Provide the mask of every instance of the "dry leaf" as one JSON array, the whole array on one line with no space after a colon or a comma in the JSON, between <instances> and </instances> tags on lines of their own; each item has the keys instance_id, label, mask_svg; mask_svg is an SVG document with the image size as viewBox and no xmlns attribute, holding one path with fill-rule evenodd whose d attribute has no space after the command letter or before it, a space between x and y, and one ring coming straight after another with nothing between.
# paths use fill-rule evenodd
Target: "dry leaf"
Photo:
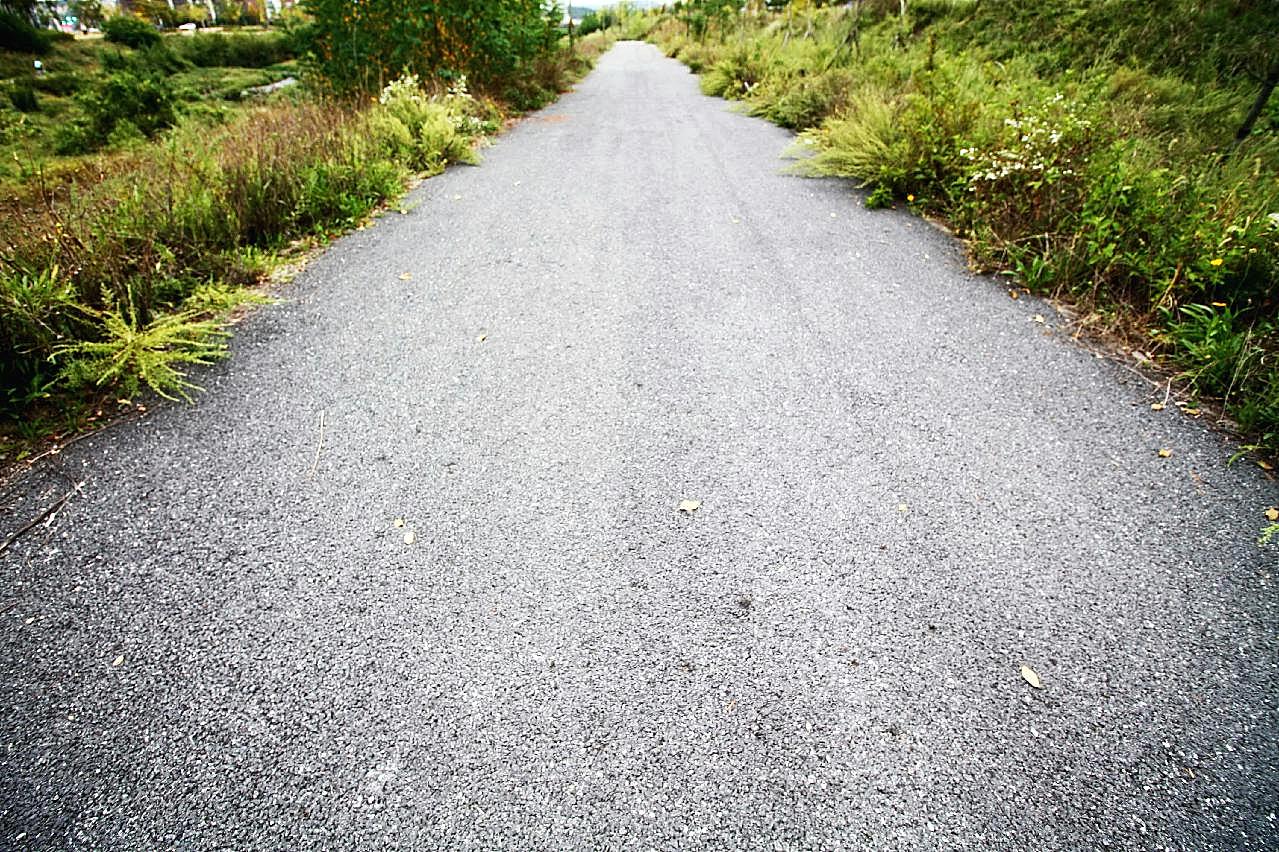
<instances>
[{"instance_id":1,"label":"dry leaf","mask_svg":"<svg viewBox=\"0 0 1279 852\"><path fill-rule=\"evenodd\" d=\"M898 512L905 513L909 511L909 506L905 503L899 503L896 508Z\"/></svg>"},{"instance_id":2,"label":"dry leaf","mask_svg":"<svg viewBox=\"0 0 1279 852\"><path fill-rule=\"evenodd\" d=\"M1046 321L1043 315L1036 314L1032 318L1033 321L1039 324L1044 324Z\"/></svg>"},{"instance_id":3,"label":"dry leaf","mask_svg":"<svg viewBox=\"0 0 1279 852\"><path fill-rule=\"evenodd\" d=\"M112 667L119 667L124 661L124 656L119 654L112 662Z\"/></svg>"},{"instance_id":4,"label":"dry leaf","mask_svg":"<svg viewBox=\"0 0 1279 852\"><path fill-rule=\"evenodd\" d=\"M1279 508L1271 507L1266 510L1265 515L1268 520L1272 522L1276 522L1279 521Z\"/></svg>"},{"instance_id":5,"label":"dry leaf","mask_svg":"<svg viewBox=\"0 0 1279 852\"><path fill-rule=\"evenodd\" d=\"M1029 685L1036 689L1042 689L1043 685L1039 677L1035 671L1026 665L1023 664L1020 669L1021 675Z\"/></svg>"},{"instance_id":6,"label":"dry leaf","mask_svg":"<svg viewBox=\"0 0 1279 852\"><path fill-rule=\"evenodd\" d=\"M402 518L396 518L394 521L394 526L397 528L403 528L405 525L405 520Z\"/></svg>"},{"instance_id":7,"label":"dry leaf","mask_svg":"<svg viewBox=\"0 0 1279 852\"><path fill-rule=\"evenodd\" d=\"M404 281L411 280L412 274L408 272L403 272L405 273L400 274L399 279Z\"/></svg>"},{"instance_id":8,"label":"dry leaf","mask_svg":"<svg viewBox=\"0 0 1279 852\"><path fill-rule=\"evenodd\" d=\"M1009 297L1014 300L1019 299L1020 295L1017 290L1010 289L1008 292Z\"/></svg>"},{"instance_id":9,"label":"dry leaf","mask_svg":"<svg viewBox=\"0 0 1279 852\"><path fill-rule=\"evenodd\" d=\"M410 545L414 544L416 540L416 536L414 530L410 530L404 533L403 541L406 545Z\"/></svg>"},{"instance_id":10,"label":"dry leaf","mask_svg":"<svg viewBox=\"0 0 1279 852\"><path fill-rule=\"evenodd\" d=\"M698 510L701 505L701 501L697 500L691 500L685 499L680 502L678 506L679 511L690 514Z\"/></svg>"},{"instance_id":11,"label":"dry leaf","mask_svg":"<svg viewBox=\"0 0 1279 852\"><path fill-rule=\"evenodd\" d=\"M1168 458L1172 456L1173 452L1170 448L1160 448L1158 451L1158 456L1162 458Z\"/></svg>"},{"instance_id":12,"label":"dry leaf","mask_svg":"<svg viewBox=\"0 0 1279 852\"><path fill-rule=\"evenodd\" d=\"M487 338L487 334L481 334L476 338L477 342L481 343L485 342Z\"/></svg>"},{"instance_id":13,"label":"dry leaf","mask_svg":"<svg viewBox=\"0 0 1279 852\"><path fill-rule=\"evenodd\" d=\"M1182 413L1192 416L1198 416L1202 411L1198 408L1185 408Z\"/></svg>"},{"instance_id":14,"label":"dry leaf","mask_svg":"<svg viewBox=\"0 0 1279 852\"><path fill-rule=\"evenodd\" d=\"M1167 406L1163 403L1155 403L1150 406L1153 411L1163 411Z\"/></svg>"},{"instance_id":15,"label":"dry leaf","mask_svg":"<svg viewBox=\"0 0 1279 852\"><path fill-rule=\"evenodd\" d=\"M1268 462L1264 460L1257 460L1257 463L1260 468L1264 470L1269 471L1273 470L1273 466Z\"/></svg>"}]
</instances>

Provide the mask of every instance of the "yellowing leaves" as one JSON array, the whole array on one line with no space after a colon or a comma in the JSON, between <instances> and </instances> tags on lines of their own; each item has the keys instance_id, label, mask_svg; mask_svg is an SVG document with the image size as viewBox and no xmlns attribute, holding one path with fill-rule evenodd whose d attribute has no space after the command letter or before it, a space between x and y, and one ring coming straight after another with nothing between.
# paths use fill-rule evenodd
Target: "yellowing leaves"
<instances>
[{"instance_id":1,"label":"yellowing leaves","mask_svg":"<svg viewBox=\"0 0 1279 852\"><path fill-rule=\"evenodd\" d=\"M1173 450L1169 448L1160 448L1157 453L1160 458L1170 458L1173 454Z\"/></svg>"}]
</instances>

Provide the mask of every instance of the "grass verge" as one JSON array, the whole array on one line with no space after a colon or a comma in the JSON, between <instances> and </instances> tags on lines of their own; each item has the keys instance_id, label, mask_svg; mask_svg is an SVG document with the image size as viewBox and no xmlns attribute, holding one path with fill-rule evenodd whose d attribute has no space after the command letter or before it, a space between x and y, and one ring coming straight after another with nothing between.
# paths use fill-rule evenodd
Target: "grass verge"
<instances>
[{"instance_id":1,"label":"grass verge","mask_svg":"<svg viewBox=\"0 0 1279 852\"><path fill-rule=\"evenodd\" d=\"M1024 3L1013 0L866 0L825 8L795 2L779 13L710 14L695 0L674 13L651 16L648 38L700 74L704 93L741 101L745 110L801 132L797 168L806 173L853 178L866 189L868 206L905 205L946 222L966 241L975 267L1015 275L1027 288L1077 305L1089 331L1118 334L1130 348L1180 377L1188 408L1217 408L1252 444L1272 456L1279 448L1279 98L1259 99L1278 52L1279 11L1268 5L1176 0L1154 5L1130 0Z\"/></svg>"}]
</instances>

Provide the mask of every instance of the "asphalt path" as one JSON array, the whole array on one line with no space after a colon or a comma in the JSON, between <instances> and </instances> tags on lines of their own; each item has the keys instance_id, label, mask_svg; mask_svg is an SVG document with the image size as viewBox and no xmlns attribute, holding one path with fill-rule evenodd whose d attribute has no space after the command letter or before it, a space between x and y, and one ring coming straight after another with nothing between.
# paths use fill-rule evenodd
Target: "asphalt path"
<instances>
[{"instance_id":1,"label":"asphalt path","mask_svg":"<svg viewBox=\"0 0 1279 852\"><path fill-rule=\"evenodd\" d=\"M1200 421L1181 414L1136 373L1070 340L1052 307L968 272L955 242L906 211L866 211L848 184L784 174L789 134L698 93L695 77L648 45L620 43L576 90L499 138L479 168L455 168L416 189L407 206L338 241L239 329L230 360L196 377L208 389L195 406L165 404L45 460L8 487L1 532L10 532L75 483L78 496L0 556L0 846L20 848L721 848L1021 848L1213 849L1279 847L1279 651L1275 553L1255 544L1276 484Z\"/></svg>"}]
</instances>

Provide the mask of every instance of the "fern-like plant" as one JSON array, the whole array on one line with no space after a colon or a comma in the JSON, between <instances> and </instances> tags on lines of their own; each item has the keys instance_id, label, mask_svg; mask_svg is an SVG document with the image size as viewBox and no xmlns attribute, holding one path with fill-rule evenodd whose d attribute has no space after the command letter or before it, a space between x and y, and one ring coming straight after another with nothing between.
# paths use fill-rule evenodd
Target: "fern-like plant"
<instances>
[{"instance_id":1,"label":"fern-like plant","mask_svg":"<svg viewBox=\"0 0 1279 852\"><path fill-rule=\"evenodd\" d=\"M225 355L227 333L216 320L199 311L184 311L161 316L144 325L140 324L134 311L117 309L91 312L101 322L104 334L101 340L76 342L56 349L54 357L68 356L59 377L73 385L119 386L124 396L131 397L137 394L143 384L164 398L191 401L191 392L202 389L187 380L183 365L209 365Z\"/></svg>"}]
</instances>

